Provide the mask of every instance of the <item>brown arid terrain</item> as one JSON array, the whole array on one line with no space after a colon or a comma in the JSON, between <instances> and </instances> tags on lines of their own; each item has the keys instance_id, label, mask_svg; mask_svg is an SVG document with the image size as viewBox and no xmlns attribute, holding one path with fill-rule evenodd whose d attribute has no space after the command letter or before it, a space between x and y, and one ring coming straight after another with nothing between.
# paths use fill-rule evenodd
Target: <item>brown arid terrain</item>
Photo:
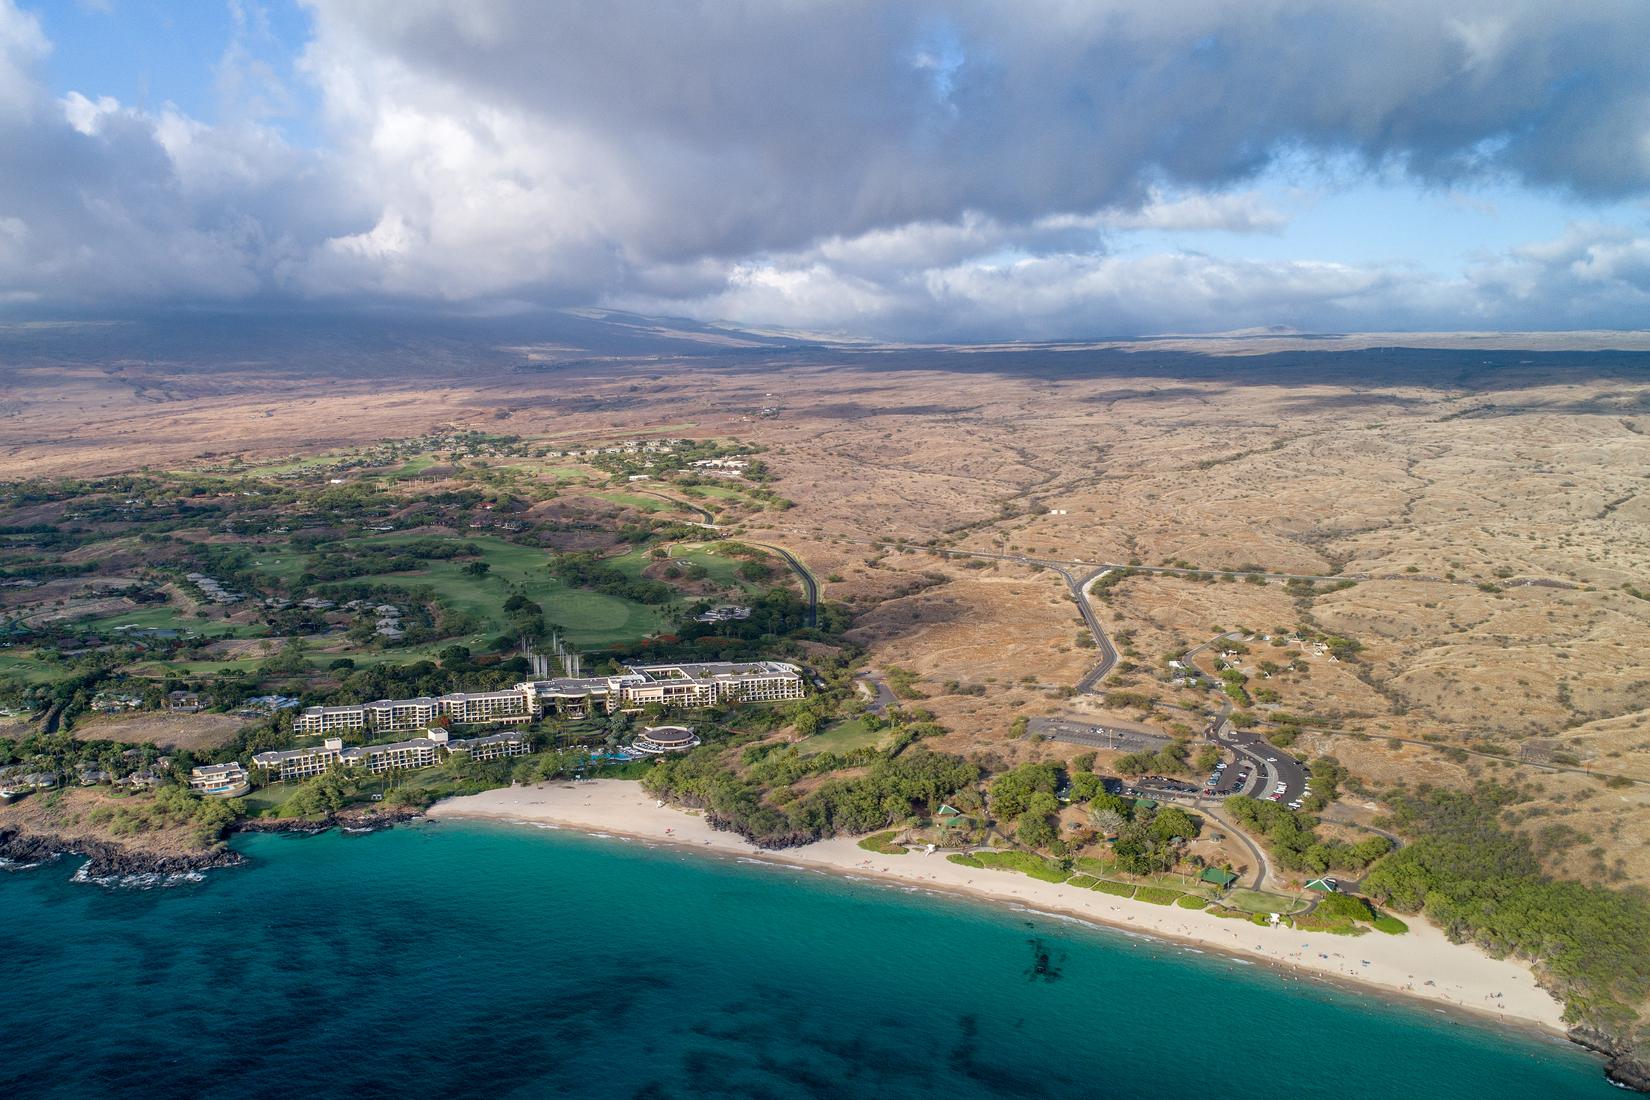
<instances>
[{"instance_id":1,"label":"brown arid terrain","mask_svg":"<svg viewBox=\"0 0 1650 1100\"><path fill-rule=\"evenodd\" d=\"M233 715L207 712L193 713L138 712L126 714L89 716L78 720L73 731L76 738L83 741L105 740L135 744L152 743L163 749L210 749L227 743L246 721Z\"/></svg>"},{"instance_id":2,"label":"brown arid terrain","mask_svg":"<svg viewBox=\"0 0 1650 1100\"><path fill-rule=\"evenodd\" d=\"M1650 884L1650 599L1650 493L1650 338L1631 334L1190 339L1012 348L845 347L691 330L586 329L552 340L314 335L299 342L252 325L211 337L115 326L0 332L0 462L8 479L277 460L459 427L573 446L647 435L737 439L760 445L788 507L723 516L728 534L792 550L822 583L823 598L849 606L872 667L907 671L957 747L985 748L1009 762L1078 749L1014 737L1016 717L1063 712L1195 727L1220 697L1174 684L1167 660L1228 630L1245 632L1235 663L1264 694L1245 709L1262 728L1280 712L1298 719L1305 750L1338 758L1372 791L1399 784L1518 780L1541 791L1516 814L1556 872ZM1116 577L1091 599L1125 660L1100 689L1131 696L1121 707L1070 690L1097 658L1061 575L1019 558L1068 563L1081 576L1112 564L1178 570ZM1301 636L1343 639L1340 657ZM1211 675L1218 644L1192 661ZM1337 812L1370 812L1355 796Z\"/></svg>"}]
</instances>

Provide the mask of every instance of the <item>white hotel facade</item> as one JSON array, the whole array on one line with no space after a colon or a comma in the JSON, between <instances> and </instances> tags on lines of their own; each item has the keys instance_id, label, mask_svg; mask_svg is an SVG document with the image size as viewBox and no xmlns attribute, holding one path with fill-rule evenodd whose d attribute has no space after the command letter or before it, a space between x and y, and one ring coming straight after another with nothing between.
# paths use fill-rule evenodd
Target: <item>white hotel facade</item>
<instances>
[{"instance_id":1,"label":"white hotel facade","mask_svg":"<svg viewBox=\"0 0 1650 1100\"><path fill-rule=\"evenodd\" d=\"M429 729L420 737L393 743L346 747L340 738L327 738L321 746L259 753L252 761L271 778L284 780L305 778L324 773L333 767L360 768L370 773L429 767L440 762L444 754L464 754L481 761L528 754L532 751L531 737L516 730L472 738L452 738L445 729Z\"/></svg>"},{"instance_id":2,"label":"white hotel facade","mask_svg":"<svg viewBox=\"0 0 1650 1100\"><path fill-rule=\"evenodd\" d=\"M766 702L804 698L807 686L801 669L784 661L708 662L627 666L623 673L597 677L563 678L519 683L509 690L378 701L358 705L308 708L295 717L294 732L301 735L336 736L366 730L383 733L426 729L442 718L454 725L524 724L547 715L579 717L593 713L639 710L654 703L673 709L698 709L728 702Z\"/></svg>"}]
</instances>

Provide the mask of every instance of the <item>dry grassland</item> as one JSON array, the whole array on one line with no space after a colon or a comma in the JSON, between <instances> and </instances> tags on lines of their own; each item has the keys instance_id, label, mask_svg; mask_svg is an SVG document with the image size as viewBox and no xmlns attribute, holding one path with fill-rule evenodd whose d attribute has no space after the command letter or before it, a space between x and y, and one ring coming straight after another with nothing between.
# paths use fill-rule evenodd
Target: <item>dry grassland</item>
<instances>
[{"instance_id":1,"label":"dry grassland","mask_svg":"<svg viewBox=\"0 0 1650 1100\"><path fill-rule=\"evenodd\" d=\"M1373 784L1521 778L1546 790L1520 828L1565 825L1584 841L1548 833L1555 867L1616 872L1650 884L1650 787L1607 789L1597 777L1542 770L1557 761L1650 781L1650 604L1623 588L1650 589L1650 388L1635 358L1562 356L1551 339L1545 352L1499 353L1487 338L1408 340L1409 347L1467 347L1430 355L1348 351L1375 341L1177 342L1083 349L817 351L776 359L663 356L644 362L574 360L528 372L494 364L449 371L427 360L412 371L230 369L138 361L107 365L18 362L1 369L0 459L10 477L183 466L230 454L265 460L455 426L557 441L672 434L754 440L794 508L751 515L731 534L791 547L859 618L853 634L877 665L911 670L955 741L1015 757L1053 750L1006 739L1013 717L1071 707L1059 696L1094 660L1059 576L1006 562L984 568L880 545L894 541L1048 559L1365 577L1350 588L1304 596L1283 585L1132 576L1096 605L1109 630L1127 632L1135 654L1119 685L1204 708L1212 697L1167 686L1166 656L1238 625L1265 632L1305 627L1356 640L1357 657L1337 663L1293 646L1300 669L1250 681L1279 693L1275 707L1335 733L1309 733L1313 750L1333 753ZM1278 657L1265 642L1251 642L1244 667ZM1439 749L1477 747L1493 754L1454 760Z\"/></svg>"}]
</instances>

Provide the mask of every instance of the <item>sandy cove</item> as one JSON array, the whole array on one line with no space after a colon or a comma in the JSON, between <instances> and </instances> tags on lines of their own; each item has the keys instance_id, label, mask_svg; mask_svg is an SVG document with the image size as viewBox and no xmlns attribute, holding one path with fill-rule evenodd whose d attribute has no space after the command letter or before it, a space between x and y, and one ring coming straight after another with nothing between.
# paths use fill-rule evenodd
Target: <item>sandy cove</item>
<instances>
[{"instance_id":1,"label":"sandy cove","mask_svg":"<svg viewBox=\"0 0 1650 1100\"><path fill-rule=\"evenodd\" d=\"M1040 881L1012 872L972 868L948 862L941 854L878 855L859 848L854 838L838 838L775 852L753 846L735 834L714 829L699 815L658 804L634 781L600 780L499 789L441 801L428 812L433 819L478 819L554 825L595 833L616 835L997 900L1225 952L1483 1014L1509 1024L1534 1025L1562 1035L1561 1004L1537 985L1530 970L1514 961L1492 959L1476 947L1451 943L1438 928L1414 917L1409 934L1393 936L1375 932L1356 937L1264 927L1183 908L1158 905Z\"/></svg>"}]
</instances>

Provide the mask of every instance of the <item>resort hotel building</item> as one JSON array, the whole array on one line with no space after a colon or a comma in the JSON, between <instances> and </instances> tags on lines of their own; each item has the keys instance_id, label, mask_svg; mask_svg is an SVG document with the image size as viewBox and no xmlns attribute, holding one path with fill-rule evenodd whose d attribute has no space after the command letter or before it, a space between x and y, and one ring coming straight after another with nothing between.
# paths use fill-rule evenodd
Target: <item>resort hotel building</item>
<instances>
[{"instance_id":1,"label":"resort hotel building","mask_svg":"<svg viewBox=\"0 0 1650 1100\"><path fill-rule=\"evenodd\" d=\"M253 757L254 764L276 779L300 779L324 773L333 766L361 768L370 773L429 767L439 763L445 754L463 753L478 761L529 754L532 750L531 736L512 731L471 738L452 738L445 729L427 729L421 737L392 743L346 747L340 738L327 738L320 746L288 750L262 752Z\"/></svg>"},{"instance_id":2,"label":"resort hotel building","mask_svg":"<svg viewBox=\"0 0 1650 1100\"><path fill-rule=\"evenodd\" d=\"M360 705L308 708L295 717L294 732L301 735L335 736L365 730L383 733L426 729L442 718L454 725L494 725L526 723L549 714L572 717L640 709L652 703L680 709L698 709L722 703L780 701L805 697L805 680L798 666L776 661L632 665L615 675L527 681L508 690L395 700L379 700Z\"/></svg>"},{"instance_id":3,"label":"resort hotel building","mask_svg":"<svg viewBox=\"0 0 1650 1100\"><path fill-rule=\"evenodd\" d=\"M804 676L796 665L774 661L742 663L718 662L626 666L623 673L604 677L564 678L526 682L516 686L530 698L530 709L535 717L551 714L577 717L596 712L612 713L623 710L638 710L652 703L682 709L698 709L722 703L776 701L802 698L806 695Z\"/></svg>"},{"instance_id":4,"label":"resort hotel building","mask_svg":"<svg viewBox=\"0 0 1650 1100\"><path fill-rule=\"evenodd\" d=\"M294 719L294 733L310 735L340 734L369 729L382 732L426 729L442 717L456 725L481 725L527 723L532 719L527 696L519 687L510 690L478 693L453 693L441 696L396 700L377 700L369 703L345 706L307 708Z\"/></svg>"}]
</instances>

